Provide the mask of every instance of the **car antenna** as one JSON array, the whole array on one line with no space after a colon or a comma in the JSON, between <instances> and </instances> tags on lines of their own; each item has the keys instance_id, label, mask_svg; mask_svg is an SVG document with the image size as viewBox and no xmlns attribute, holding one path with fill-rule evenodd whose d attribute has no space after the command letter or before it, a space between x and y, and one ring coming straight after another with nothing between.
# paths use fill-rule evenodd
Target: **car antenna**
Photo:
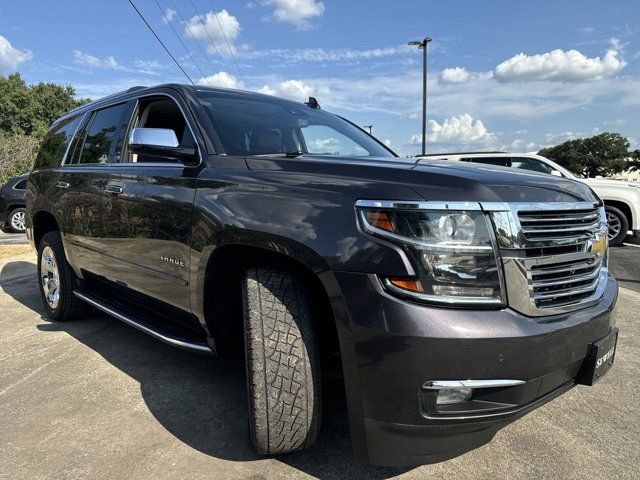
<instances>
[{"instance_id":1,"label":"car antenna","mask_svg":"<svg viewBox=\"0 0 640 480\"><path fill-rule=\"evenodd\" d=\"M304 102L306 103L304 104L313 109L321 109L321 108L316 98L310 96L308 102Z\"/></svg>"}]
</instances>

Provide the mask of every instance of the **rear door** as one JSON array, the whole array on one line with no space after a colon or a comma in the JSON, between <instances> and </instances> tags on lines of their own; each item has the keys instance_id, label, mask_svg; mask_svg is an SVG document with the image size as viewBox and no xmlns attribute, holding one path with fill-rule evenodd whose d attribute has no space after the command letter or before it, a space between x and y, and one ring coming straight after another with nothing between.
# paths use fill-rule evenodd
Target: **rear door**
<instances>
[{"instance_id":1,"label":"rear door","mask_svg":"<svg viewBox=\"0 0 640 480\"><path fill-rule=\"evenodd\" d=\"M81 277L87 272L101 275L103 271L102 252L102 243L105 236L105 214L110 207L109 195L106 189L113 164L117 159L115 155L118 137L122 134L123 120L132 107L129 103L125 102L97 110L89 113L82 128L75 138L71 149L54 185L60 196L55 203L56 215L62 231L68 261Z\"/></svg>"},{"instance_id":2,"label":"rear door","mask_svg":"<svg viewBox=\"0 0 640 480\"><path fill-rule=\"evenodd\" d=\"M124 143L121 154L121 162L106 176L107 187L111 192L110 207L104 218L106 225L104 242L105 274L109 280L134 291L175 306L190 313L189 286L190 239L192 211L199 168L186 166L170 158L154 156L148 157L129 153ZM173 129L182 147L194 146L193 120L185 117L187 110L178 96L160 94L139 99L129 128L168 128Z\"/></svg>"}]
</instances>

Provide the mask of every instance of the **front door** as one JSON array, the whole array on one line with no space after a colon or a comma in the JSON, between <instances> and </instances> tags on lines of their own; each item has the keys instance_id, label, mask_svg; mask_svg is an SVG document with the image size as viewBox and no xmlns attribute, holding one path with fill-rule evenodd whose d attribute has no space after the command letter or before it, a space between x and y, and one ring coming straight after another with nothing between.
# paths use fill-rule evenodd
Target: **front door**
<instances>
[{"instance_id":1,"label":"front door","mask_svg":"<svg viewBox=\"0 0 640 480\"><path fill-rule=\"evenodd\" d=\"M132 290L190 312L189 273L191 220L198 168L188 167L171 159L156 156L148 157L128 153L125 143L121 156L121 162L114 169L107 186L111 196L111 207L105 219L105 236L103 244L105 275L108 279ZM182 146L194 146L194 140L181 109L173 98L166 96L140 98L129 127L164 128L173 128Z\"/></svg>"}]
</instances>

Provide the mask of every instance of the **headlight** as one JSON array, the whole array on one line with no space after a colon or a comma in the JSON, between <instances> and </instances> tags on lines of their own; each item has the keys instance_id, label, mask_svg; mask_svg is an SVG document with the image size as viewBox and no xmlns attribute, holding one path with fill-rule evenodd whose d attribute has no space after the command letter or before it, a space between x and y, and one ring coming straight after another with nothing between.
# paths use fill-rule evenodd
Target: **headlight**
<instances>
[{"instance_id":1,"label":"headlight","mask_svg":"<svg viewBox=\"0 0 640 480\"><path fill-rule=\"evenodd\" d=\"M451 204L381 202L375 201L358 201L357 206L359 220L364 231L372 235L383 237L403 247L410 257L417 275L409 278L383 278L382 282L387 290L394 294L442 304L479 305L502 305L504 301L501 286L502 276L498 264L493 232L489 218L473 203Z\"/></svg>"}]
</instances>

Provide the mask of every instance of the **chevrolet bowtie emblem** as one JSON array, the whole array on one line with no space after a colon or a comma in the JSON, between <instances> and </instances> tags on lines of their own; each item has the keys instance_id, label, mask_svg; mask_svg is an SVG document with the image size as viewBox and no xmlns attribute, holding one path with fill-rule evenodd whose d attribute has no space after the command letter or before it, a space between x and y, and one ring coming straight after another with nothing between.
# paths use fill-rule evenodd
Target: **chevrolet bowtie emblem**
<instances>
[{"instance_id":1,"label":"chevrolet bowtie emblem","mask_svg":"<svg viewBox=\"0 0 640 480\"><path fill-rule=\"evenodd\" d=\"M607 242L606 236L601 234L597 234L594 240L590 240L588 248L589 253L593 253L599 257L604 256L606 252Z\"/></svg>"}]
</instances>

